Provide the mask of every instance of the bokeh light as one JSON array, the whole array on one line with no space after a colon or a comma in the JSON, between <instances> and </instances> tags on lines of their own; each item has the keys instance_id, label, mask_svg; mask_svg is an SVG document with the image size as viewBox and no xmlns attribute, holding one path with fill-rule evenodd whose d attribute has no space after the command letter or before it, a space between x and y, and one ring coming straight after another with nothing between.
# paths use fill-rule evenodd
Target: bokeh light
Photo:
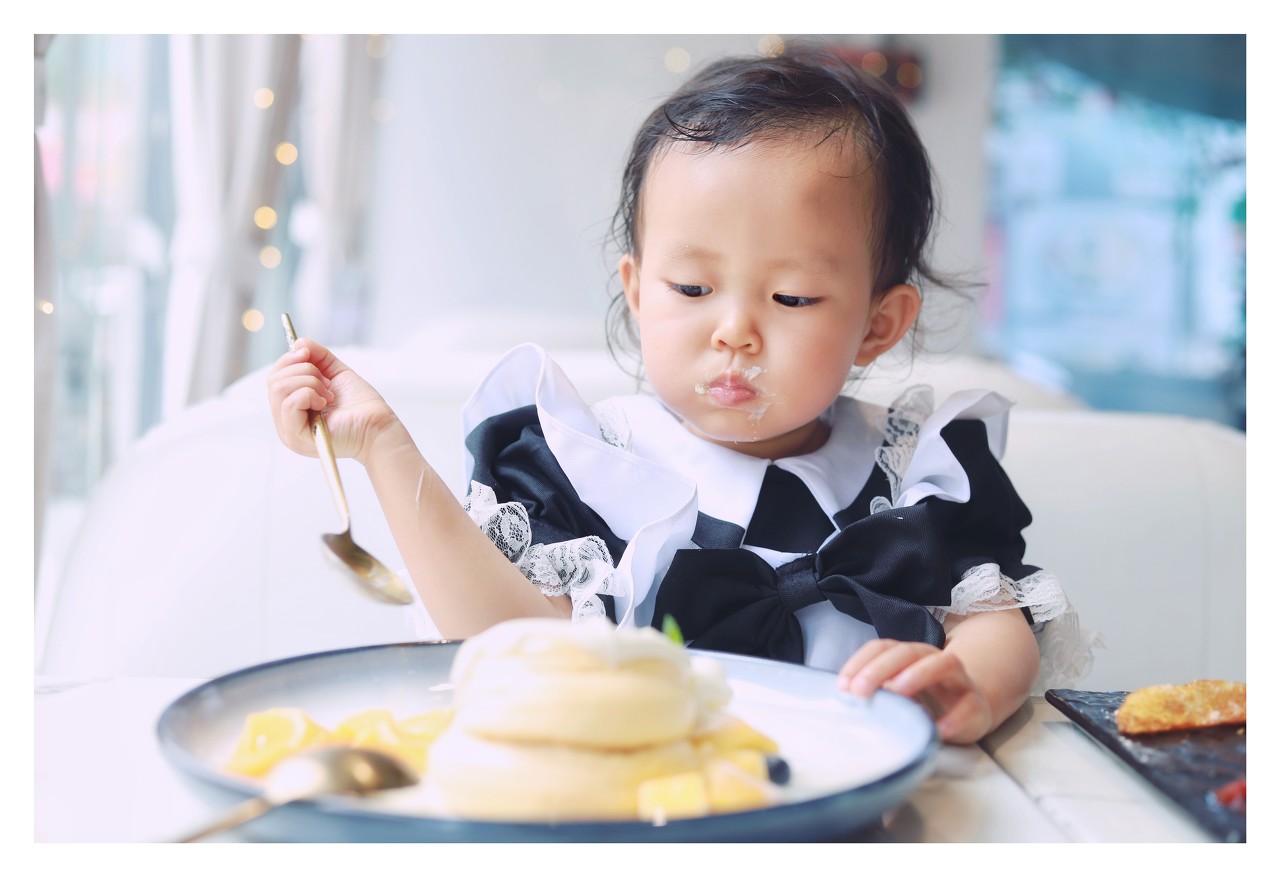
<instances>
[{"instance_id":1,"label":"bokeh light","mask_svg":"<svg viewBox=\"0 0 1280 877\"><path fill-rule=\"evenodd\" d=\"M394 104L388 99L384 97L376 99L371 105L370 110L371 115L375 122L382 123L389 121L394 116Z\"/></svg>"},{"instance_id":2,"label":"bokeh light","mask_svg":"<svg viewBox=\"0 0 1280 877\"><path fill-rule=\"evenodd\" d=\"M909 89L915 89L919 87L923 80L923 72L921 68L918 64L911 62L906 62L898 69L896 78L899 84L903 87Z\"/></svg>"},{"instance_id":3,"label":"bokeh light","mask_svg":"<svg viewBox=\"0 0 1280 877\"><path fill-rule=\"evenodd\" d=\"M757 44L757 48L760 54L767 57L774 57L780 55L785 49L785 42L779 35L769 34L761 37Z\"/></svg>"},{"instance_id":4,"label":"bokeh light","mask_svg":"<svg viewBox=\"0 0 1280 877\"><path fill-rule=\"evenodd\" d=\"M261 330L265 324L265 318L262 312L258 309L250 308L243 312L242 317L242 324L245 329L250 332L257 332Z\"/></svg>"},{"instance_id":5,"label":"bokeh light","mask_svg":"<svg viewBox=\"0 0 1280 877\"><path fill-rule=\"evenodd\" d=\"M878 77L883 76L888 68L888 61L886 57L883 53L874 50L866 53L860 62L863 69Z\"/></svg>"}]
</instances>

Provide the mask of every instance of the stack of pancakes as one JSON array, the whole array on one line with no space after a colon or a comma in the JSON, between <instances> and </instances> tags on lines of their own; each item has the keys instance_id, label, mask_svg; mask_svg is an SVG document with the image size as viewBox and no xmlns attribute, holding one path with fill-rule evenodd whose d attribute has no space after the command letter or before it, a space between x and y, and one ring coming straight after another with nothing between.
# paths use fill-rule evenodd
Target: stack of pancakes
<instances>
[{"instance_id":1,"label":"stack of pancakes","mask_svg":"<svg viewBox=\"0 0 1280 877\"><path fill-rule=\"evenodd\" d=\"M637 818L637 793L646 780L699 770L704 760L695 740L716 726L731 695L719 662L690 653L652 628L616 628L607 621L574 623L545 619L523 619L500 624L461 644L452 669L454 718L431 749L431 776L448 811L463 818L553 821Z\"/></svg>"}]
</instances>

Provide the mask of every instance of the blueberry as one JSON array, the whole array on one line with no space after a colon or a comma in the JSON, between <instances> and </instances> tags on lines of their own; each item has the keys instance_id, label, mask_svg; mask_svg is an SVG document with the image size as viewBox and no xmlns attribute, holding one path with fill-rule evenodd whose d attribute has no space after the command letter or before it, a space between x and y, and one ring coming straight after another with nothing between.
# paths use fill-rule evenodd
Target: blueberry
<instances>
[{"instance_id":1,"label":"blueberry","mask_svg":"<svg viewBox=\"0 0 1280 877\"><path fill-rule=\"evenodd\" d=\"M774 783L778 785L784 785L789 782L791 773L789 765L786 760L779 756L775 755L766 755L766 763L769 779Z\"/></svg>"}]
</instances>

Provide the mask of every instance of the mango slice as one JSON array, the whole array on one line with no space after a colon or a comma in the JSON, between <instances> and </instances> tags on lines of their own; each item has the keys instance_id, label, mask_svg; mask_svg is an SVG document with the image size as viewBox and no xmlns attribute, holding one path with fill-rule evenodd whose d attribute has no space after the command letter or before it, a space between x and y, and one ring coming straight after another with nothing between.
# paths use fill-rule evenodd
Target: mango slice
<instances>
[{"instance_id":1,"label":"mango slice","mask_svg":"<svg viewBox=\"0 0 1280 877\"><path fill-rule=\"evenodd\" d=\"M706 779L701 771L690 771L647 780L639 785L637 797L639 819L657 824L663 824L671 820L704 816L710 812L710 802Z\"/></svg>"},{"instance_id":2,"label":"mango slice","mask_svg":"<svg viewBox=\"0 0 1280 877\"><path fill-rule=\"evenodd\" d=\"M281 760L305 749L336 742L330 732L318 724L302 710L297 708L281 707L250 714L246 717L242 731L232 755L225 767L230 771L251 776L262 776Z\"/></svg>"}]
</instances>

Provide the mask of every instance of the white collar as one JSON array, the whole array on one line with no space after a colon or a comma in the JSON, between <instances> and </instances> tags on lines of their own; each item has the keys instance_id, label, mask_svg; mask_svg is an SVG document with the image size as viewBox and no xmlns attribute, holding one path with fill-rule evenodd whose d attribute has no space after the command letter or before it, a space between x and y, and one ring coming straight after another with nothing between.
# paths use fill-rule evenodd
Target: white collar
<instances>
[{"instance_id":1,"label":"white collar","mask_svg":"<svg viewBox=\"0 0 1280 877\"><path fill-rule=\"evenodd\" d=\"M614 399L626 414L631 432L632 449L636 455L665 465L699 485L699 511L746 528L753 514L764 475L771 462L700 438L687 429L657 398L645 394ZM824 416L832 425L831 435L821 448L807 454L771 461L780 468L800 478L830 518L848 506L860 492L875 465L875 450L885 439L879 424L885 409L840 396Z\"/></svg>"}]
</instances>

